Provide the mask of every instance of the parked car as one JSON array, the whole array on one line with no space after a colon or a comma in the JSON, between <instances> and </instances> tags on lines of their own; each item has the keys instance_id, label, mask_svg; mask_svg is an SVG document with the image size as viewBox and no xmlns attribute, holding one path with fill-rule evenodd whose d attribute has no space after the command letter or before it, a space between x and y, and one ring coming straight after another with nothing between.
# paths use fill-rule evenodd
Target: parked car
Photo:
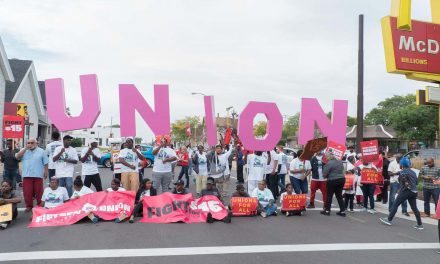
<instances>
[{"instance_id":1,"label":"parked car","mask_svg":"<svg viewBox=\"0 0 440 264\"><path fill-rule=\"evenodd\" d=\"M99 165L103 166L107 168L111 168L112 164L111 163L111 153L109 152L105 152L107 153L103 153L100 160L98 164Z\"/></svg>"},{"instance_id":2,"label":"parked car","mask_svg":"<svg viewBox=\"0 0 440 264\"><path fill-rule=\"evenodd\" d=\"M413 168L418 169L420 169L424 164L428 158L434 158L435 162L435 163L438 167L440 164L440 149L422 149L418 150L414 150L407 153L403 156L409 159L410 159Z\"/></svg>"},{"instance_id":3,"label":"parked car","mask_svg":"<svg viewBox=\"0 0 440 264\"><path fill-rule=\"evenodd\" d=\"M154 163L154 155L152 154L153 148L152 146L148 145L141 145L140 148L142 154L143 154L146 159L147 164L146 166L147 168L152 166ZM107 168L111 168L112 164L111 163L111 153L109 152L105 153L104 152L99 163L97 164Z\"/></svg>"}]
</instances>

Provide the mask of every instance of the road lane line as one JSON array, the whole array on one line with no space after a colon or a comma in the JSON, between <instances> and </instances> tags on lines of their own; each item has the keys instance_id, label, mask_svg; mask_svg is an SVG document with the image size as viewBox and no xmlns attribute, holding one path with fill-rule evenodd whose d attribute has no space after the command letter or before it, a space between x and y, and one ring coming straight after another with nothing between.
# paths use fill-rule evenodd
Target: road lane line
<instances>
[{"instance_id":1,"label":"road lane line","mask_svg":"<svg viewBox=\"0 0 440 264\"><path fill-rule=\"evenodd\" d=\"M438 243L350 243L342 244L310 244L276 245L240 246L198 247L166 248L112 249L88 250L43 251L20 252L0 253L0 262L13 261L56 259L82 259L105 258L143 257L189 256L206 255L239 254L261 253L294 252L316 252L339 251L351 251L355 250L359 251L376 250L405 250L428 249L439 249Z\"/></svg>"}]
</instances>

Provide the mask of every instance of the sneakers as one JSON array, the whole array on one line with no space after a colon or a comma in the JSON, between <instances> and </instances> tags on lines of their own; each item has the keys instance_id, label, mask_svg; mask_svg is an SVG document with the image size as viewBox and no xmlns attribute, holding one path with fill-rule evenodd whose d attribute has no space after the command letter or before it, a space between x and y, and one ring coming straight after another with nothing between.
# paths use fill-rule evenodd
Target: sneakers
<instances>
[{"instance_id":1,"label":"sneakers","mask_svg":"<svg viewBox=\"0 0 440 264\"><path fill-rule=\"evenodd\" d=\"M231 223L232 216L232 212L228 212L228 215L223 219L221 220L225 223Z\"/></svg>"},{"instance_id":2,"label":"sneakers","mask_svg":"<svg viewBox=\"0 0 440 264\"><path fill-rule=\"evenodd\" d=\"M91 219L94 224L97 224L99 220L96 216Z\"/></svg>"},{"instance_id":3,"label":"sneakers","mask_svg":"<svg viewBox=\"0 0 440 264\"><path fill-rule=\"evenodd\" d=\"M261 212L260 215L264 218L268 217L267 216L266 212Z\"/></svg>"},{"instance_id":4,"label":"sneakers","mask_svg":"<svg viewBox=\"0 0 440 264\"><path fill-rule=\"evenodd\" d=\"M278 212L276 211L274 211L272 215L274 216L278 216Z\"/></svg>"},{"instance_id":5,"label":"sneakers","mask_svg":"<svg viewBox=\"0 0 440 264\"><path fill-rule=\"evenodd\" d=\"M372 214L376 214L377 211L374 209L370 209L369 208L368 213Z\"/></svg>"},{"instance_id":6,"label":"sneakers","mask_svg":"<svg viewBox=\"0 0 440 264\"><path fill-rule=\"evenodd\" d=\"M403 212L402 215L404 215L408 217L410 217L410 214L407 212Z\"/></svg>"},{"instance_id":7,"label":"sneakers","mask_svg":"<svg viewBox=\"0 0 440 264\"><path fill-rule=\"evenodd\" d=\"M214 223L214 220L211 213L208 213L207 216L207 223Z\"/></svg>"},{"instance_id":8,"label":"sneakers","mask_svg":"<svg viewBox=\"0 0 440 264\"><path fill-rule=\"evenodd\" d=\"M390 226L392 226L392 223L386 218L380 218L380 221L384 224Z\"/></svg>"},{"instance_id":9,"label":"sneakers","mask_svg":"<svg viewBox=\"0 0 440 264\"><path fill-rule=\"evenodd\" d=\"M414 228L418 230L424 230L424 229L423 225L415 225Z\"/></svg>"},{"instance_id":10,"label":"sneakers","mask_svg":"<svg viewBox=\"0 0 440 264\"><path fill-rule=\"evenodd\" d=\"M328 216L330 216L330 211L328 211L322 210L324 211L320 211L320 214Z\"/></svg>"},{"instance_id":11,"label":"sneakers","mask_svg":"<svg viewBox=\"0 0 440 264\"><path fill-rule=\"evenodd\" d=\"M310 204L306 207L310 209L314 208L316 207L312 204Z\"/></svg>"},{"instance_id":12,"label":"sneakers","mask_svg":"<svg viewBox=\"0 0 440 264\"><path fill-rule=\"evenodd\" d=\"M286 211L285 214L286 217L290 216L290 212Z\"/></svg>"},{"instance_id":13,"label":"sneakers","mask_svg":"<svg viewBox=\"0 0 440 264\"><path fill-rule=\"evenodd\" d=\"M341 212L337 212L336 214L342 217L346 217L346 215L345 211Z\"/></svg>"},{"instance_id":14,"label":"sneakers","mask_svg":"<svg viewBox=\"0 0 440 264\"><path fill-rule=\"evenodd\" d=\"M361 208L361 212L368 212L368 209L364 207L362 210Z\"/></svg>"},{"instance_id":15,"label":"sneakers","mask_svg":"<svg viewBox=\"0 0 440 264\"><path fill-rule=\"evenodd\" d=\"M440 250L436 251L438 253L436 254L440 254Z\"/></svg>"},{"instance_id":16,"label":"sneakers","mask_svg":"<svg viewBox=\"0 0 440 264\"><path fill-rule=\"evenodd\" d=\"M7 223L0 223L0 229L6 229L8 225Z\"/></svg>"}]
</instances>

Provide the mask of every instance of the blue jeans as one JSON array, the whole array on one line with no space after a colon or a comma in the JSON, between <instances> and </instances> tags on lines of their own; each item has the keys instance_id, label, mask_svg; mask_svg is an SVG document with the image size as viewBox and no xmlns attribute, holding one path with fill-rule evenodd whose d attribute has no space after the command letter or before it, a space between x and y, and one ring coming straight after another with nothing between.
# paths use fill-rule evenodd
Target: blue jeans
<instances>
[{"instance_id":1,"label":"blue jeans","mask_svg":"<svg viewBox=\"0 0 440 264\"><path fill-rule=\"evenodd\" d=\"M5 169L3 173L3 179L7 179L11 181L12 183L12 189L15 190L16 188L16 183L18 179L19 175L18 174L18 169L7 170Z\"/></svg>"},{"instance_id":2,"label":"blue jeans","mask_svg":"<svg viewBox=\"0 0 440 264\"><path fill-rule=\"evenodd\" d=\"M424 213L428 215L430 215L430 203L431 197L433 198L435 206L435 208L437 208L437 204L439 197L440 190L439 188L431 189L423 188L424 206Z\"/></svg>"},{"instance_id":3,"label":"blue jeans","mask_svg":"<svg viewBox=\"0 0 440 264\"><path fill-rule=\"evenodd\" d=\"M64 187L66 188L68 193L69 197L71 197L73 192L72 187L73 189L73 181L72 177L61 177L63 178L59 178L59 186Z\"/></svg>"},{"instance_id":4,"label":"blue jeans","mask_svg":"<svg viewBox=\"0 0 440 264\"><path fill-rule=\"evenodd\" d=\"M397 193L400 188L400 184L398 182L394 182L390 184L390 188L389 205L389 212L391 212L392 207L395 202L396 196ZM402 204L402 213L406 213L407 212L407 208L408 206L407 201L404 201Z\"/></svg>"},{"instance_id":5,"label":"blue jeans","mask_svg":"<svg viewBox=\"0 0 440 264\"><path fill-rule=\"evenodd\" d=\"M264 208L263 209L261 205L259 205L260 209L260 211L265 211L267 216L274 215L275 211L276 213L277 207L276 203L275 202L272 206L268 205Z\"/></svg>"},{"instance_id":6,"label":"blue jeans","mask_svg":"<svg viewBox=\"0 0 440 264\"><path fill-rule=\"evenodd\" d=\"M290 180L292 184L294 191L297 194L307 194L308 192L308 182L306 177L304 180L301 180L292 176L290 176Z\"/></svg>"},{"instance_id":7,"label":"blue jeans","mask_svg":"<svg viewBox=\"0 0 440 264\"><path fill-rule=\"evenodd\" d=\"M285 178L286 174L278 174L279 179L278 184L278 185L281 189L281 193L283 193L285 190Z\"/></svg>"},{"instance_id":8,"label":"blue jeans","mask_svg":"<svg viewBox=\"0 0 440 264\"><path fill-rule=\"evenodd\" d=\"M192 170L193 166L192 159L190 156L189 160L188 171L189 176L192 176Z\"/></svg>"},{"instance_id":9,"label":"blue jeans","mask_svg":"<svg viewBox=\"0 0 440 264\"><path fill-rule=\"evenodd\" d=\"M374 194L376 185L374 184L363 184L361 187L362 193L363 191L364 201L363 199L364 208L368 208L368 199L370 203L370 209L374 209L375 202L374 199Z\"/></svg>"}]
</instances>

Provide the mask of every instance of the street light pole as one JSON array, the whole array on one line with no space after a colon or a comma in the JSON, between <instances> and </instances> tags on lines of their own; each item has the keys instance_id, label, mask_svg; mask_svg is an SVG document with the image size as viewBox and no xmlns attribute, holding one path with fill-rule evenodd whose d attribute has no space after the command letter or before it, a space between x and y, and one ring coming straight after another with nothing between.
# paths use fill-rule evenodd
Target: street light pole
<instances>
[{"instance_id":1,"label":"street light pole","mask_svg":"<svg viewBox=\"0 0 440 264\"><path fill-rule=\"evenodd\" d=\"M364 17L362 13L359 17L359 39L358 62L358 83L357 106L357 121L356 144L356 149L359 154L361 151L360 146L363 139L363 128L364 124L363 120L364 110L363 104L364 99L363 95L364 75L364 56L363 45Z\"/></svg>"}]
</instances>

